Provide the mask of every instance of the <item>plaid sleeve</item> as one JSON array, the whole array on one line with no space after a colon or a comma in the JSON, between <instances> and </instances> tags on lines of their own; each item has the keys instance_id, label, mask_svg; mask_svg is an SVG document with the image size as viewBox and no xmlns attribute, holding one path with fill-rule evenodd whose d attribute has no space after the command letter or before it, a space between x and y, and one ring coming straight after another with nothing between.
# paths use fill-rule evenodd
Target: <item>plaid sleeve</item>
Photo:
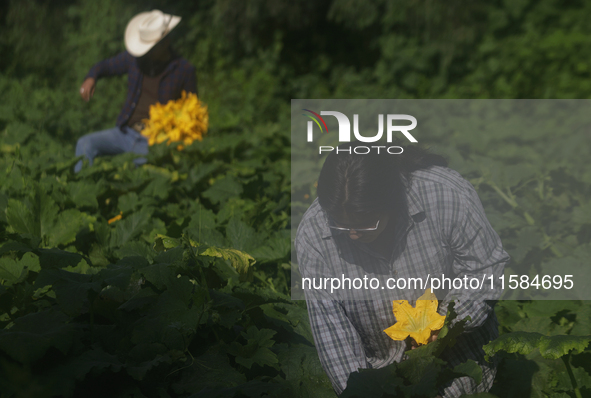
<instances>
[{"instance_id":1,"label":"plaid sleeve","mask_svg":"<svg viewBox=\"0 0 591 398\"><path fill-rule=\"evenodd\" d=\"M124 51L115 56L99 62L92 66L85 78L85 79L90 77L96 80L101 77L126 74L129 70L130 66L134 59L128 52Z\"/></svg>"},{"instance_id":2,"label":"plaid sleeve","mask_svg":"<svg viewBox=\"0 0 591 398\"><path fill-rule=\"evenodd\" d=\"M347 317L340 303L334 300L307 300L310 321L315 343L321 363L331 382L336 393L339 394L345 389L349 375L361 368L369 368L359 335Z\"/></svg>"},{"instance_id":3,"label":"plaid sleeve","mask_svg":"<svg viewBox=\"0 0 591 398\"><path fill-rule=\"evenodd\" d=\"M339 301L331 299L327 293L315 291L313 298L305 291L310 322L315 343L321 364L328 376L336 393L339 394L345 389L349 375L361 368L369 368L370 366L367 360L359 334L347 316L343 307ZM319 252L315 249L299 234L295 244L300 270L303 276L309 276L311 270L317 271L324 268L324 261ZM320 299L324 293L327 299Z\"/></svg>"},{"instance_id":4,"label":"plaid sleeve","mask_svg":"<svg viewBox=\"0 0 591 398\"><path fill-rule=\"evenodd\" d=\"M450 223L449 243L453 259L453 269L456 278L477 279L482 286L476 289L468 288L452 289L443 301L442 310L446 312L447 304L455 298L456 304L455 308L459 321L469 315L471 320L466 326L466 330L471 330L482 325L493 311L494 302L499 299L502 291L497 287L491 290L490 275L496 283L499 276L503 274L504 268L509 261L509 256L504 250L500 239L488 221L477 193L472 185L467 181L462 179L464 189L453 196L454 219Z\"/></svg>"}]
</instances>

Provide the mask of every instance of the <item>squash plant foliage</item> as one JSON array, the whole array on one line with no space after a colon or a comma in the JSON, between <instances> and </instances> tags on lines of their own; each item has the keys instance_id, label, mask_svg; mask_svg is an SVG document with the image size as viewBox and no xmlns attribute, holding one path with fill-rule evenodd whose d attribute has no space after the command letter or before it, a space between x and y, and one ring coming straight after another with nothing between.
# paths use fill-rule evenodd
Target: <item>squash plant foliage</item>
<instances>
[{"instance_id":1,"label":"squash plant foliage","mask_svg":"<svg viewBox=\"0 0 591 398\"><path fill-rule=\"evenodd\" d=\"M128 20L146 6L134 0L48 2L25 0L0 3L0 231L0 396L174 397L335 397L321 366L312 340L305 303L289 300L291 206L306 208L315 197L314 177L289 184L289 98L589 98L591 69L590 3L541 0L474 2L464 1L265 0L157 1L155 7L184 17L174 46L198 68L199 96L208 106L211 127L206 138L179 152L164 145L152 146L146 166L135 168L129 155L100 159L77 175L72 173L75 140L83 134L112 126L121 107L126 78L101 79L91 103L83 103L75 93L91 64L123 50L121 35ZM476 187L490 221L512 258L510 269L514 274L533 275L558 267L588 269L591 256L591 170L587 161L591 146L586 125L557 134L528 129L518 136L499 126L484 126L465 134L434 130L420 137ZM591 304L578 301L501 301L495 306L501 337L482 348L500 363L492 391L479 397L591 397ZM437 386L454 376L480 377L473 363L450 369L435 356L437 347L454 341L448 338L413 351L406 362L352 374L347 396L432 397Z\"/></svg>"},{"instance_id":2,"label":"squash plant foliage","mask_svg":"<svg viewBox=\"0 0 591 398\"><path fill-rule=\"evenodd\" d=\"M95 165L76 175L71 171L76 159L66 156L46 160L40 149L7 128L3 133L1 186L0 307L0 382L5 396L33 395L38 396L192 396L196 397L285 396L334 397L334 392L320 365L311 335L305 304L289 300L290 243L287 138L274 124L253 134L226 133L197 142L180 152L164 144L153 146L146 166L134 168L130 155L97 159ZM489 396L508 397L585 396L591 386L588 345L589 305L570 301L506 301L496 304L503 335L483 348L488 355L501 359L495 385ZM375 396L428 397L453 377L480 377L480 368L472 361L451 369L438 358L438 352L454 342L454 333L462 332L460 324L435 342L408 353L409 360L379 370L366 370L352 374L344 396L361 396L369 387ZM476 181L490 216L501 234L525 240L525 231L544 231L544 225L529 224L521 207L513 208L491 186L495 180L510 192L532 180L511 181L481 173ZM530 240L526 255L519 255L524 245L508 246L517 260L513 267L531 266L541 252L554 253L547 243ZM553 171L536 177L546 181L545 200L559 200L565 169ZM545 261L577 261L578 251L566 256L548 255ZM468 172L478 165L450 151ZM537 197L530 198L531 218L538 217ZM60 144L48 137L41 137L57 150ZM581 198L575 189L567 198ZM108 223L118 213L122 219ZM565 252L565 242L555 248Z\"/></svg>"},{"instance_id":3,"label":"squash plant foliage","mask_svg":"<svg viewBox=\"0 0 591 398\"><path fill-rule=\"evenodd\" d=\"M81 394L95 396L187 396L195 393L258 396L268 393L297 394L302 390L333 392L319 364L311 338L304 304L288 300L286 279L289 269L288 194L285 181L287 164L280 152L287 144L273 127L253 138L211 138L180 153L164 144L151 150L149 165L135 169L127 156L101 160L78 175L72 173L73 160L67 158L48 167L30 160L35 150L14 145L2 178L2 244L0 248L0 323L1 389L6 396L75 396ZM255 146L274 148L251 156ZM108 224L107 219L122 212L121 219Z\"/></svg>"}]
</instances>

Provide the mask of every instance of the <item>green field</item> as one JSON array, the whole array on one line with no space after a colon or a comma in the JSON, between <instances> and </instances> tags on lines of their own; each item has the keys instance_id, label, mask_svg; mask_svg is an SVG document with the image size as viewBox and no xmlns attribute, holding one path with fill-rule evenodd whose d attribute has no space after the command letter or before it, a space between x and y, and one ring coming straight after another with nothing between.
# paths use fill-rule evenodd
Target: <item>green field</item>
<instances>
[{"instance_id":1,"label":"green field","mask_svg":"<svg viewBox=\"0 0 591 398\"><path fill-rule=\"evenodd\" d=\"M209 106L210 128L206 138L180 151L163 144L151 147L147 166L133 167L133 154L104 158L73 174L75 140L86 133L112 127L126 95L125 77L101 80L90 103L82 102L77 91L88 69L96 62L124 50L122 34L128 19L146 7L139 1L7 1L0 5L0 397L335 397L332 387L320 365L311 334L305 302L290 300L291 244L291 206L305 206L314 198L315 185L290 186L290 99L295 98L538 98L587 99L591 92L591 3L538 0L475 2L324 0L316 2L277 0L154 1L151 6L184 17L175 34L175 48L196 66L200 99ZM467 133L447 135L434 133L422 141L449 158L450 166L474 183L490 220L512 258L511 269L522 274L537 274L549 266L589 267L591 256L591 135L583 125L557 135L532 131L522 135ZM500 301L496 308L502 337L486 346L485 351L501 361L493 390L479 397L591 397L591 303L582 301ZM450 372L435 355L461 330L452 327L438 345L419 350L404 364L354 374L344 396L434 397L439 384L458 375L481 376L470 362ZM122 213L120 221L107 222Z\"/></svg>"}]
</instances>

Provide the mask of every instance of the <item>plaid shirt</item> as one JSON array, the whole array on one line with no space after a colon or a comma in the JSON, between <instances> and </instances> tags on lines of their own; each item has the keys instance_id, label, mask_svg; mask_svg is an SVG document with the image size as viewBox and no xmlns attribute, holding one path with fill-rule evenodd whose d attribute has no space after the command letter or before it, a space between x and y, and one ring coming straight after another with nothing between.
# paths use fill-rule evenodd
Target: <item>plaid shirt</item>
<instances>
[{"instance_id":1,"label":"plaid shirt","mask_svg":"<svg viewBox=\"0 0 591 398\"><path fill-rule=\"evenodd\" d=\"M117 75L128 74L128 92L126 100L122 110L117 119L116 126L121 127L126 124L138 102L141 92L143 74L138 65L136 58L125 51L113 57L99 62L92 67L86 77L91 77L97 80L102 77ZM178 57L174 57L172 61L167 65L161 79L158 94L158 99L160 103L164 104L170 100L175 100L181 97L182 89L189 93L197 93L197 85L195 69L186 59Z\"/></svg>"},{"instance_id":2,"label":"plaid shirt","mask_svg":"<svg viewBox=\"0 0 591 398\"><path fill-rule=\"evenodd\" d=\"M372 250L368 245L351 240L346 234L333 233L328 226L328 218L316 199L306 212L298 229L295 244L301 277L339 277L358 278L375 276L384 281L384 275L406 278L432 276L461 277L468 276L482 278L482 274L493 275L497 281L510 257L502 248L501 241L487 220L479 198L472 185L452 169L434 166L428 169L413 172L406 197L408 212L407 222L402 224L395 236L394 254L390 260ZM350 294L349 299L329 294L329 290L305 290L312 330L320 360L338 395L344 390L350 373L362 368L380 368L405 358L406 342L391 340L383 331L396 322L392 309L392 301L384 299L386 290L361 289L357 296ZM463 394L487 391L491 388L496 372L496 364L485 362L482 346L498 336L498 323L493 309L494 301L500 297L500 291L487 290L486 286L481 290L454 289L434 291L442 301L438 312L445 315L449 301L455 300L459 319L470 316L471 320L455 346L441 355L453 367L470 359L477 361L483 369L482 383L477 386L471 378L463 377L455 380L439 392L444 397L459 397ZM406 297L412 302L424 293L424 289L405 290Z\"/></svg>"}]
</instances>

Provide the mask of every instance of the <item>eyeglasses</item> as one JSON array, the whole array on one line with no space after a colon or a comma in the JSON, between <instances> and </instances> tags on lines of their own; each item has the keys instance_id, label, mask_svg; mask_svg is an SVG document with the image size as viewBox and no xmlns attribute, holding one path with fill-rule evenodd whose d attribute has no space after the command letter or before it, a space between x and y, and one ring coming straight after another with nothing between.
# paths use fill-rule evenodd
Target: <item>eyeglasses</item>
<instances>
[{"instance_id":1,"label":"eyeglasses","mask_svg":"<svg viewBox=\"0 0 591 398\"><path fill-rule=\"evenodd\" d=\"M362 232L360 233L367 232L375 231L378 229L380 220L378 220L375 227L371 228L347 228L339 227L335 225L333 225L331 220L329 220L328 225L331 229L344 232L351 232L349 231Z\"/></svg>"}]
</instances>

